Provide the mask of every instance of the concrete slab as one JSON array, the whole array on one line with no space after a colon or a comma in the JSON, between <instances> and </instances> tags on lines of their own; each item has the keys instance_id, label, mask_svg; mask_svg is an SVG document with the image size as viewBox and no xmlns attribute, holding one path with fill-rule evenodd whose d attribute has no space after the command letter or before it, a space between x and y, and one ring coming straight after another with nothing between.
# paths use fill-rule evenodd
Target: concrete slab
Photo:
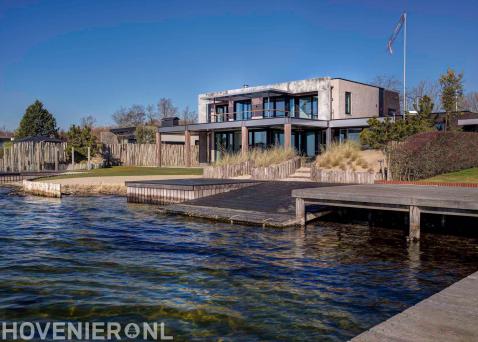
<instances>
[{"instance_id":1,"label":"concrete slab","mask_svg":"<svg viewBox=\"0 0 478 342\"><path fill-rule=\"evenodd\" d=\"M478 341L478 271L436 294L352 339L353 342L393 341L412 341L416 342L429 341L439 342Z\"/></svg>"}]
</instances>

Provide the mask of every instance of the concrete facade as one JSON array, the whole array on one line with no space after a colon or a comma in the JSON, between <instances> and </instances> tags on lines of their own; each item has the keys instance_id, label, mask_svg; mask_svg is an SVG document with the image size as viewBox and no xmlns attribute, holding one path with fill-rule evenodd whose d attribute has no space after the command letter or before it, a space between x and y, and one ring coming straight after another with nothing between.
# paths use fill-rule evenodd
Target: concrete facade
<instances>
[{"instance_id":1,"label":"concrete facade","mask_svg":"<svg viewBox=\"0 0 478 342\"><path fill-rule=\"evenodd\" d=\"M371 117L379 117L379 88L345 80L339 79L334 79L331 81L332 91L332 108L331 119L337 120L340 119L345 119ZM346 115L345 106L345 92L351 92L351 113Z\"/></svg>"}]
</instances>

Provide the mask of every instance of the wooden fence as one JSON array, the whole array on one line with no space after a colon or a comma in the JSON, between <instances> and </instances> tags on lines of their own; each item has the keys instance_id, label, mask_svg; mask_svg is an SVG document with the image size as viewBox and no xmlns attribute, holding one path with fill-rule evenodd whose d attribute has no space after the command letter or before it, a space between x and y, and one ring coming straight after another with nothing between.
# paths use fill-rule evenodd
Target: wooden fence
<instances>
[{"instance_id":1,"label":"wooden fence","mask_svg":"<svg viewBox=\"0 0 478 342\"><path fill-rule=\"evenodd\" d=\"M3 148L3 158L0 159L0 172L32 172L51 171L61 169L61 165L65 165L67 162L67 147L66 143L38 142L20 142Z\"/></svg>"},{"instance_id":2,"label":"wooden fence","mask_svg":"<svg viewBox=\"0 0 478 342\"><path fill-rule=\"evenodd\" d=\"M203 177L208 178L225 179L237 177L239 176L251 174L251 162L244 162L242 163L233 165L213 166L208 166L204 167L203 172Z\"/></svg>"},{"instance_id":3,"label":"wooden fence","mask_svg":"<svg viewBox=\"0 0 478 342\"><path fill-rule=\"evenodd\" d=\"M300 156L295 158L278 164L265 167L256 167L251 170L252 179L259 180L274 180L287 178L295 172L301 165L301 160Z\"/></svg>"},{"instance_id":4,"label":"wooden fence","mask_svg":"<svg viewBox=\"0 0 478 342\"><path fill-rule=\"evenodd\" d=\"M204 178L214 178L227 179L247 175L251 175L251 178L255 180L275 180L287 178L299 168L301 164L301 157L296 157L296 158L277 164L264 167L254 167L252 162L249 161L234 165L210 166L205 167L203 175Z\"/></svg>"},{"instance_id":5,"label":"wooden fence","mask_svg":"<svg viewBox=\"0 0 478 342\"><path fill-rule=\"evenodd\" d=\"M159 164L157 157L156 144L104 144L102 151L103 157L113 165L138 166L158 166ZM185 146L180 144L161 144L161 166L185 166ZM199 166L199 151L198 146L193 145L191 148L191 166Z\"/></svg>"},{"instance_id":6,"label":"wooden fence","mask_svg":"<svg viewBox=\"0 0 478 342\"><path fill-rule=\"evenodd\" d=\"M311 177L313 181L324 183L331 183L354 184L374 184L375 180L381 179L381 175L377 173L373 172L361 172L351 171L333 170L318 168L312 165L311 170Z\"/></svg>"}]
</instances>

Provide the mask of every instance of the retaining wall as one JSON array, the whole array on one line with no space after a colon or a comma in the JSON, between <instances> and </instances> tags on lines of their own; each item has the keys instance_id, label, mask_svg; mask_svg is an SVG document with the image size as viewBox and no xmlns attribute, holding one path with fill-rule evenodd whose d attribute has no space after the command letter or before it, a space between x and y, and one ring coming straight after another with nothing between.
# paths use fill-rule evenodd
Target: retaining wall
<instances>
[{"instance_id":1,"label":"retaining wall","mask_svg":"<svg viewBox=\"0 0 478 342\"><path fill-rule=\"evenodd\" d=\"M381 179L381 175L374 172L363 172L351 171L333 170L318 168L315 166L311 166L311 176L312 180L317 182L324 183L330 183L353 184L374 184L376 180Z\"/></svg>"},{"instance_id":2,"label":"retaining wall","mask_svg":"<svg viewBox=\"0 0 478 342\"><path fill-rule=\"evenodd\" d=\"M61 186L62 185L58 184L39 182L34 182L26 180L23 180L23 191L27 193L39 196L61 198Z\"/></svg>"}]
</instances>

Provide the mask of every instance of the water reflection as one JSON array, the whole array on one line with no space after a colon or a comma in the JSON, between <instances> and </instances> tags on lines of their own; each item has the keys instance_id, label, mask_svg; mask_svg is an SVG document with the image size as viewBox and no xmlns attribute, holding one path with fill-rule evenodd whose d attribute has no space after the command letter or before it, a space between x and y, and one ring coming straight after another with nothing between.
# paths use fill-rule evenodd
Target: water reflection
<instances>
[{"instance_id":1,"label":"water reflection","mask_svg":"<svg viewBox=\"0 0 478 342\"><path fill-rule=\"evenodd\" d=\"M207 340L222 338L236 340L346 340L476 270L478 255L476 240L471 238L424 234L420 245L407 245L403 231L364 226L331 224L326 226L309 226L303 229L276 229L248 227L161 215L152 206L128 205L123 199L114 197L46 199L7 196L5 188L0 190L0 319L41 319L149 321L165 321L169 333L177 338Z\"/></svg>"}]
</instances>

